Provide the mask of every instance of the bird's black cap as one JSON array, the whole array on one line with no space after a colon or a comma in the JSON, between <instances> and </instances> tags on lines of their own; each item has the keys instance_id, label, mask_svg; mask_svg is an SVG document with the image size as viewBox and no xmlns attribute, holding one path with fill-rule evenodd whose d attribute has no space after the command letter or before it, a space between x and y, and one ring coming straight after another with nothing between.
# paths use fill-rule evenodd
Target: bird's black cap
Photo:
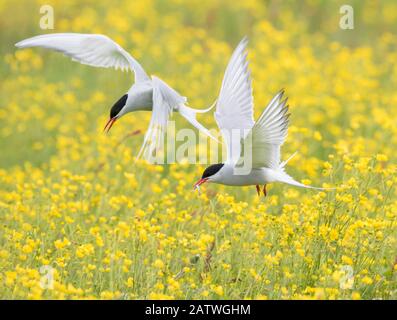
<instances>
[{"instance_id":1,"label":"bird's black cap","mask_svg":"<svg viewBox=\"0 0 397 320\"><path fill-rule=\"evenodd\" d=\"M118 115L118 114L125 105L128 97L128 94L124 94L112 107L110 113L110 118L113 118Z\"/></svg>"},{"instance_id":2,"label":"bird's black cap","mask_svg":"<svg viewBox=\"0 0 397 320\"><path fill-rule=\"evenodd\" d=\"M208 167L204 170L202 177L202 179L207 178L217 173L224 165L223 163L218 163L220 164L215 164Z\"/></svg>"}]
</instances>

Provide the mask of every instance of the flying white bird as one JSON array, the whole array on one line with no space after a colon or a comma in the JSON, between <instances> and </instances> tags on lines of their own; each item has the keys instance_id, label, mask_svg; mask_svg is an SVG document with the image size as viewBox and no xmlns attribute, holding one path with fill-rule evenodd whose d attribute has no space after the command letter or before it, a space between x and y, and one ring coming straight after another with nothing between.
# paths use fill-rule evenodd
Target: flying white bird
<instances>
[{"instance_id":1,"label":"flying white bird","mask_svg":"<svg viewBox=\"0 0 397 320\"><path fill-rule=\"evenodd\" d=\"M216 106L215 119L222 134L227 150L227 162L211 165L205 169L200 180L193 186L197 190L202 183L209 182L233 186L241 186L256 185L258 195L260 195L260 185L264 185L263 192L266 197L266 184L273 182L281 182L296 186L308 188L315 188L298 182L285 172L284 167L291 157L282 163L280 159L280 148L286 139L289 120L287 98L283 99L284 92L280 91L270 102L255 124L253 116L253 108L252 83L248 66L246 47L248 39L244 38L239 44L235 50L226 69ZM238 171L243 163L251 163L248 171ZM248 148L250 152L242 152L244 147ZM244 158L243 153L248 154L248 158Z\"/></svg>"},{"instance_id":2,"label":"flying white bird","mask_svg":"<svg viewBox=\"0 0 397 320\"><path fill-rule=\"evenodd\" d=\"M106 36L97 34L61 33L55 34L41 35L20 41L15 46L19 48L41 47L58 51L80 63L96 67L113 68L122 70L133 71L135 75L135 82L127 92L111 107L110 117L104 129L109 131L115 121L127 113L140 110L152 110L152 115L148 129L145 135L143 144L138 155L148 159L152 156L154 151L161 149L167 123L173 111L177 111L194 126L207 135L216 140L205 127L197 121L196 114L208 112L213 107L203 110L199 110L188 107L186 97L182 96L156 76L149 77L138 62L118 44Z\"/></svg>"}]
</instances>

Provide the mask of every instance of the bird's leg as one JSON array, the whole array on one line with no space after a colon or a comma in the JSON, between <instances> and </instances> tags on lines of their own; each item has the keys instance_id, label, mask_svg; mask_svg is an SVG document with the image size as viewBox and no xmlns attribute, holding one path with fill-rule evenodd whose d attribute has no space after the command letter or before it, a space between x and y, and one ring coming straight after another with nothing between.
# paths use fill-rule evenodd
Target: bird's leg
<instances>
[{"instance_id":1,"label":"bird's leg","mask_svg":"<svg viewBox=\"0 0 397 320\"><path fill-rule=\"evenodd\" d=\"M263 192L265 197L267 196L266 183L263 188Z\"/></svg>"},{"instance_id":2,"label":"bird's leg","mask_svg":"<svg viewBox=\"0 0 397 320\"><path fill-rule=\"evenodd\" d=\"M258 196L260 196L260 189L259 185L256 185L256 188Z\"/></svg>"}]
</instances>

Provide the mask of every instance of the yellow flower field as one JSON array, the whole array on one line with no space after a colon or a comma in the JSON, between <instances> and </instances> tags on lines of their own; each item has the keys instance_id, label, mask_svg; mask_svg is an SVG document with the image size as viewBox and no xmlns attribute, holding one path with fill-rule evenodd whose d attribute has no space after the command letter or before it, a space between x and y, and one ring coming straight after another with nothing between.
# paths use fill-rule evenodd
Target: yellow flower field
<instances>
[{"instance_id":1,"label":"yellow flower field","mask_svg":"<svg viewBox=\"0 0 397 320\"><path fill-rule=\"evenodd\" d=\"M158 0L110 1L0 0L1 50L0 78L0 299L397 299L397 108L397 3L393 1L351 1L355 10L353 31L339 29L339 8L345 1L288 1ZM104 33L114 39L130 52L148 72L159 76L188 98L191 106L202 108L209 106L217 97L225 68L233 49L245 34L249 37L249 57L253 80L256 117L260 114L273 95L285 87L292 115L288 138L283 148L284 158L298 150L286 170L300 181L318 186L337 187L336 191L322 192L283 185L269 185L267 198L258 197L254 187L235 188L209 184L203 186L201 195L191 189L205 167L186 164L152 165L135 159L151 116L150 112L131 113L116 123L108 135L102 133L110 108L128 89L133 79L131 74L80 65L57 53L39 49L17 50L13 45L24 38L50 32ZM41 30L39 25L41 4L54 6L55 30ZM212 113L199 116L208 128L216 128ZM190 126L178 114L174 114L178 127Z\"/></svg>"}]
</instances>

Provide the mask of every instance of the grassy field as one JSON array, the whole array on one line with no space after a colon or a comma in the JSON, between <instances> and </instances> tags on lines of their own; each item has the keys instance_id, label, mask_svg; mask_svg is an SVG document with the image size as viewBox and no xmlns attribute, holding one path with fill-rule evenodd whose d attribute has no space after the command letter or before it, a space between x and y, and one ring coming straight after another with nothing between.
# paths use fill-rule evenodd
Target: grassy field
<instances>
[{"instance_id":1,"label":"grassy field","mask_svg":"<svg viewBox=\"0 0 397 320\"><path fill-rule=\"evenodd\" d=\"M118 1L115 7L107 1L43 1L55 8L55 30L39 30L41 1L0 1L0 90L0 299L77 299L86 298L119 299L397 299L397 219L396 165L397 131L397 3L393 1L349 1L354 7L355 30L340 30L339 25L339 8L346 1L266 1L176 0ZM148 112L132 113L116 123L109 136L102 133L111 105L127 91L133 79L130 74L80 65L56 53L38 49L17 51L13 44L24 38L48 32L73 32L104 33L116 40L139 60L148 73L159 76L188 98L191 106L203 108L211 104L218 94L224 70L234 47L245 34L249 36L249 56L253 79L256 117L279 89L286 88L292 114L289 135L283 149L284 159L297 150L298 154L288 165L287 171L299 180L319 186L337 186L337 190L327 193L281 185L270 186L268 198L258 197L254 187L236 188L213 185L203 186L201 196L192 191L192 185L199 178L204 167L184 164L152 165L135 159L144 135L131 132L146 130L150 117ZM206 114L199 118L209 128L216 127L212 115ZM44 284L50 271L54 279L52 288ZM176 113L177 127L189 126Z\"/></svg>"}]
</instances>

